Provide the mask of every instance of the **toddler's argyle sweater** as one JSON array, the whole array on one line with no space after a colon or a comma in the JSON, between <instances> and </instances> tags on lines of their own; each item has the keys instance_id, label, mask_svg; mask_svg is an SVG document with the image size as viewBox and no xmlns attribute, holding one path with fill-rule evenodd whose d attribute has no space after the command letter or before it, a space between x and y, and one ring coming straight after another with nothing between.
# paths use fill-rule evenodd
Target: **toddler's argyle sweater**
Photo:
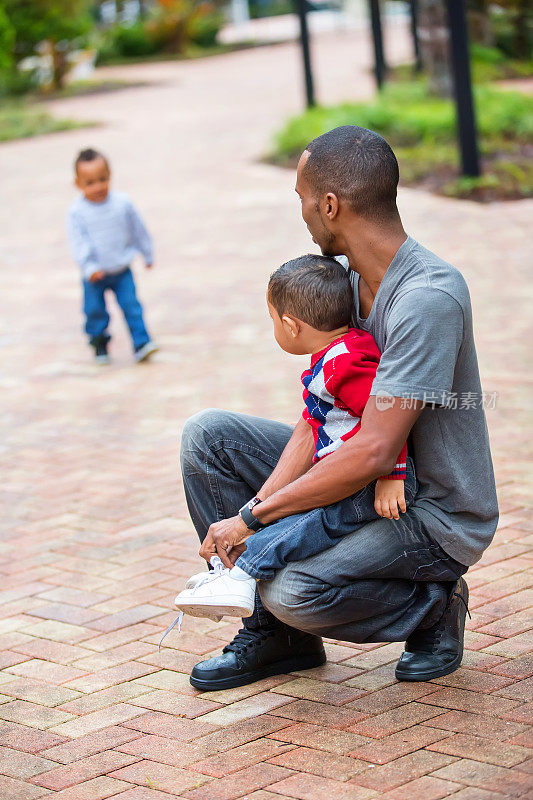
<instances>
[{"instance_id":1,"label":"toddler's argyle sweater","mask_svg":"<svg viewBox=\"0 0 533 800\"><path fill-rule=\"evenodd\" d=\"M303 417L312 427L315 444L314 463L330 453L360 430L363 411L367 403L381 354L371 334L363 330L351 329L347 333L316 354L312 355L310 368L302 373L304 408ZM407 448L404 444L393 471L384 478L405 480Z\"/></svg>"}]
</instances>

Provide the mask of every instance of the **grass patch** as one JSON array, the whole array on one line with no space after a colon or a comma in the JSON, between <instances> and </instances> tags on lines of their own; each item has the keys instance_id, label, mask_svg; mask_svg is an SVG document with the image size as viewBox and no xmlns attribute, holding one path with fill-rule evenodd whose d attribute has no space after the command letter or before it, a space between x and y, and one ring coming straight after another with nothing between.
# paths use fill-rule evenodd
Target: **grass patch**
<instances>
[{"instance_id":1,"label":"grass patch","mask_svg":"<svg viewBox=\"0 0 533 800\"><path fill-rule=\"evenodd\" d=\"M499 198L510 199L532 196L533 190L533 98L518 93L501 90L488 86L476 86L475 97L484 173L481 179L459 179L454 105L451 101L429 95L424 79L392 83L371 102L347 103L331 107L317 107L289 120L275 136L275 148L272 158L278 163L292 165L311 139L337 126L353 124L375 130L387 138L397 155L403 183L424 185L436 192L452 196L486 200Z\"/></svg>"},{"instance_id":2,"label":"grass patch","mask_svg":"<svg viewBox=\"0 0 533 800\"><path fill-rule=\"evenodd\" d=\"M48 92L35 93L31 95L31 99L42 100L58 99L89 95L112 92L130 88L136 88L151 85L147 82L137 81L130 81L119 79L110 79L100 80L86 79L88 80L77 81L69 83L61 90Z\"/></svg>"},{"instance_id":3,"label":"grass patch","mask_svg":"<svg viewBox=\"0 0 533 800\"><path fill-rule=\"evenodd\" d=\"M472 43L471 47L473 80L477 84L505 80L524 78L529 78L533 73L533 59L527 59L521 60L509 58L496 47L487 47Z\"/></svg>"},{"instance_id":4,"label":"grass patch","mask_svg":"<svg viewBox=\"0 0 533 800\"><path fill-rule=\"evenodd\" d=\"M23 102L8 102L4 100L0 107L0 142L4 142L22 138L30 137L83 127L89 124L67 119L57 119L41 109Z\"/></svg>"},{"instance_id":5,"label":"grass patch","mask_svg":"<svg viewBox=\"0 0 533 800\"><path fill-rule=\"evenodd\" d=\"M509 80L525 78L530 78L533 74L533 59L525 59L521 60L509 58L496 47L488 47L477 44L470 44L472 79L476 85L504 80ZM403 81L411 80L413 76L413 64L401 64L389 70L389 79Z\"/></svg>"}]
</instances>

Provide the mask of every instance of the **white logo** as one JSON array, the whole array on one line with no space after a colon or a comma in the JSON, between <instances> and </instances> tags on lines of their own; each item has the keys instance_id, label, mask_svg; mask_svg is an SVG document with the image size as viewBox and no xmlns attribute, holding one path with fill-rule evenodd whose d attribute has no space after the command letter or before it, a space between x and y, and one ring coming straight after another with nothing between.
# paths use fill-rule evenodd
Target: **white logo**
<instances>
[{"instance_id":1,"label":"white logo","mask_svg":"<svg viewBox=\"0 0 533 800\"><path fill-rule=\"evenodd\" d=\"M394 406L395 402L395 397L388 392L383 390L379 390L375 395L376 401L376 408L380 411L384 411Z\"/></svg>"}]
</instances>

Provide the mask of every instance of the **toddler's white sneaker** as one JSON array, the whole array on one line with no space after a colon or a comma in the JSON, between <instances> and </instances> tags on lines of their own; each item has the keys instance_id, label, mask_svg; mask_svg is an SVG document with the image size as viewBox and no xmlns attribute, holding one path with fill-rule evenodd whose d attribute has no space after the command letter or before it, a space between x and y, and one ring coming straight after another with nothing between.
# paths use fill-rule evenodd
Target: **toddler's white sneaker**
<instances>
[{"instance_id":1,"label":"toddler's white sneaker","mask_svg":"<svg viewBox=\"0 0 533 800\"><path fill-rule=\"evenodd\" d=\"M210 574L210 570L209 572L203 571L192 576L188 578L185 584L185 589L191 589L200 583L202 583L206 577Z\"/></svg>"},{"instance_id":2,"label":"toddler's white sneaker","mask_svg":"<svg viewBox=\"0 0 533 800\"><path fill-rule=\"evenodd\" d=\"M200 580L196 581L194 586L185 589L176 596L175 601L176 607L186 614L198 617L208 617L212 618L224 616L237 617L247 617L252 615L254 608L255 601L256 581L237 566L232 569L224 568L219 558L217 565L213 564L214 556L211 562L215 569L207 573L202 573Z\"/></svg>"}]
</instances>

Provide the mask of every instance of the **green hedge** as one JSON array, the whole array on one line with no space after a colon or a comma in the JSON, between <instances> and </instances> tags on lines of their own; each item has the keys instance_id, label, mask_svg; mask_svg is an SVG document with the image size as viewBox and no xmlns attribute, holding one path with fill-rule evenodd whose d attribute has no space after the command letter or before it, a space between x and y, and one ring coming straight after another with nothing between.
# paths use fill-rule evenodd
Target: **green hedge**
<instances>
[{"instance_id":1,"label":"green hedge","mask_svg":"<svg viewBox=\"0 0 533 800\"><path fill-rule=\"evenodd\" d=\"M279 163L292 163L312 139L333 128L344 125L357 125L375 130L387 139L398 155L403 183L422 183L446 194L465 196L479 196L483 199L529 196L533 193L533 166L529 154L533 141L533 98L521 93L497 89L486 85L475 88L475 99L481 151L487 163L482 179L452 179L458 172L458 157L455 109L452 101L430 96L423 80L407 82L390 83L374 100L368 102L348 103L330 107L317 107L289 120L275 136L273 159Z\"/></svg>"},{"instance_id":2,"label":"green hedge","mask_svg":"<svg viewBox=\"0 0 533 800\"><path fill-rule=\"evenodd\" d=\"M317 107L289 120L275 136L276 156L291 157L301 152L309 141L328 130L341 125L353 124L373 129L400 146L413 146L422 142L447 143L455 137L456 122L454 105L451 101L430 96L423 82L392 84L371 102L347 103L331 107ZM480 135L486 144L495 138L511 141L529 141L533 136L533 98L519 93L482 86L475 90L477 119Z\"/></svg>"},{"instance_id":3,"label":"green hedge","mask_svg":"<svg viewBox=\"0 0 533 800\"><path fill-rule=\"evenodd\" d=\"M99 64L125 59L148 57L159 53L182 54L192 45L206 48L215 47L218 34L224 23L224 15L208 2L196 2L188 0L183 2L176 2L167 9L162 8L156 11L145 19L129 25L116 25L101 33L97 45L98 55L97 59Z\"/></svg>"}]
</instances>

